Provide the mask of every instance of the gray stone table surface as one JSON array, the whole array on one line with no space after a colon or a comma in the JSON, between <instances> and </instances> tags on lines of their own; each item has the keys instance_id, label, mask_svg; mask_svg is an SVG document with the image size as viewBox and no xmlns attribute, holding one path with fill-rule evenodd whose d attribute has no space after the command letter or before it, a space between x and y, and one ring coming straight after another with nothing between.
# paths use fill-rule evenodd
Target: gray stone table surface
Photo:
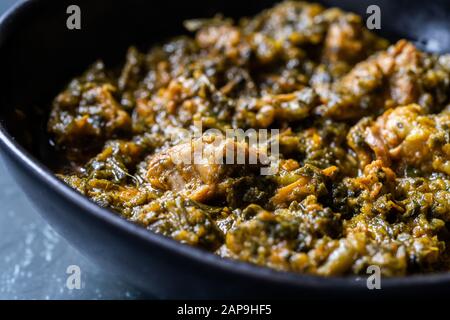
<instances>
[{"instance_id":1,"label":"gray stone table surface","mask_svg":"<svg viewBox=\"0 0 450 320\"><path fill-rule=\"evenodd\" d=\"M37 213L8 173L0 156L0 299L122 299L149 298L137 290L120 281L117 277L105 273L85 258L52 230L49 226ZM67 277L66 271L69 265L76 265L80 267L82 289L68 289L66 285ZM15 0L0 0L0 14L17 1Z\"/></svg>"},{"instance_id":2,"label":"gray stone table surface","mask_svg":"<svg viewBox=\"0 0 450 320\"><path fill-rule=\"evenodd\" d=\"M38 215L21 190L6 171L2 160L0 160L0 299L122 299L149 298L137 290L120 281L115 275L106 274L99 268L84 257L63 239ZM80 266L81 273L81 289L68 289L66 285L68 275L67 268L72 265Z\"/></svg>"}]
</instances>

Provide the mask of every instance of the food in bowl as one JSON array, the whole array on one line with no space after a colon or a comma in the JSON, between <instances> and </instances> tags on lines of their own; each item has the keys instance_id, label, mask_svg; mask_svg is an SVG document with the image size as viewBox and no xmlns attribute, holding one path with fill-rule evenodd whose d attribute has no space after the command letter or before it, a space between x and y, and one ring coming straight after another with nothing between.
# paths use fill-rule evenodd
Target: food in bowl
<instances>
[{"instance_id":1,"label":"food in bowl","mask_svg":"<svg viewBox=\"0 0 450 320\"><path fill-rule=\"evenodd\" d=\"M257 15L237 22L222 17L185 21L189 34L152 47L146 54L131 46L121 68L106 67L101 61L96 62L81 76L73 80L54 100L48 123L48 130L56 149L66 159L56 173L62 180L97 203L150 230L219 255L281 270L328 276L365 273L368 266L377 265L386 277L449 270L450 174L450 55L435 55L422 52L405 39L392 44L365 29L363 20L357 15L311 3L286 1ZM225 134L234 129L252 133L270 149L251 143L251 135L239 140ZM239 152L247 159L257 161L238 161ZM263 171L267 164L269 158L271 170Z\"/></svg>"}]
</instances>

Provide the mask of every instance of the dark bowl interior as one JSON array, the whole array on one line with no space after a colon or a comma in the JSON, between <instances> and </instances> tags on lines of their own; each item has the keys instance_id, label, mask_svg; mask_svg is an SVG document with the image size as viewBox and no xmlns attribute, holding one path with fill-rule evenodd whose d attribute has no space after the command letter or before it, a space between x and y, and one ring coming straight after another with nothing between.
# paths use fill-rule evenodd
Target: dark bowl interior
<instances>
[{"instance_id":1,"label":"dark bowl interior","mask_svg":"<svg viewBox=\"0 0 450 320\"><path fill-rule=\"evenodd\" d=\"M253 14L272 5L275 1L265 0L227 1L223 0L161 1L130 0L124 1L94 0L30 0L9 12L2 20L0 27L0 86L2 90L0 97L0 147L9 167L19 183L35 203L41 213L58 231L83 252L106 268L119 273L130 281L161 296L180 297L295 296L370 292L365 287L365 282L354 278L335 278L329 279L278 272L233 261L228 261L150 233L119 218L109 211L99 208L55 179L46 167L52 167L57 158L48 142L45 126L51 100L71 79L100 57L110 66L117 65L130 45L136 45L142 49L171 36L183 33L182 21L188 18L210 17L219 12L235 18ZM436 0L430 2L399 0L373 1L357 0L317 1L356 12L365 17L367 5L376 3L382 8L382 28L379 33L392 40L407 38L427 51L450 52L450 1ZM435 290L449 287L450 275L440 274L386 280L384 288L394 292L410 287ZM79 5L82 13L82 30L68 30L66 26L66 8L73 3Z\"/></svg>"}]
</instances>

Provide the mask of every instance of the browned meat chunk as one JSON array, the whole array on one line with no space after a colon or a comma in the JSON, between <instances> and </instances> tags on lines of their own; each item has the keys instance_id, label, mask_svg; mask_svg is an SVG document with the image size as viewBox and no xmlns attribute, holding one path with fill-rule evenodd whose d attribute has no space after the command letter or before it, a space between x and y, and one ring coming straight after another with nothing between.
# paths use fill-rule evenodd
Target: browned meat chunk
<instances>
[{"instance_id":1,"label":"browned meat chunk","mask_svg":"<svg viewBox=\"0 0 450 320\"><path fill-rule=\"evenodd\" d=\"M424 114L424 109L418 105L411 105L388 110L374 122L365 120L353 129L349 136L349 143L359 155L363 165L373 157L369 153L373 153L375 159L381 159L386 166L394 165L400 173L405 170L416 169L423 173L439 172L450 174L450 115L444 112L436 115L430 115ZM364 144L370 148L364 148Z\"/></svg>"},{"instance_id":2,"label":"browned meat chunk","mask_svg":"<svg viewBox=\"0 0 450 320\"><path fill-rule=\"evenodd\" d=\"M326 90L322 88L319 92L323 105L317 109L318 114L340 120L355 119L371 114L380 115L384 110L394 107L414 103L420 103L429 110L441 110L449 100L448 92L450 88L450 68L445 59L441 59L421 52L408 42L403 39L387 50L376 54L367 60L356 65L350 72L335 83Z\"/></svg>"},{"instance_id":3,"label":"browned meat chunk","mask_svg":"<svg viewBox=\"0 0 450 320\"><path fill-rule=\"evenodd\" d=\"M246 143L236 142L223 136L205 136L186 143L178 145L154 155L148 161L147 173L146 180L153 186L158 189L165 190L173 190L193 200L204 202L212 198L222 197L225 195L228 184L225 180L229 177L235 176L240 173L240 176L248 170L257 169L258 154L256 150L248 147ZM247 159L246 164L241 164L237 162L239 154L250 160L250 156L257 161L253 164L249 164ZM231 161L226 161L231 156Z\"/></svg>"}]
</instances>

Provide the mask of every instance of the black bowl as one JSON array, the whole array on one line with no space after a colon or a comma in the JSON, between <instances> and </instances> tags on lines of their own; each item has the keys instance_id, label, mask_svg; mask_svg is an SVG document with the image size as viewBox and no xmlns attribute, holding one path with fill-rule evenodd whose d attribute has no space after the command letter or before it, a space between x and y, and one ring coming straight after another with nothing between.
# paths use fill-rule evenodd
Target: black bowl
<instances>
[{"instance_id":1,"label":"black bowl","mask_svg":"<svg viewBox=\"0 0 450 320\"><path fill-rule=\"evenodd\" d=\"M363 296L377 294L422 294L450 289L450 273L420 275L382 280L382 290L376 293L367 289L365 279L356 277L326 278L275 271L236 261L228 260L150 232L125 220L108 210L99 207L58 180L49 169L57 158L49 146L45 131L45 121L49 103L66 82L98 58L103 58L108 65L113 65L123 58L127 47L131 44L144 48L159 40L183 32L182 21L187 18L211 16L219 12L235 17L252 14L271 5L273 1L260 0L234 1L157 1L133 0L121 1L99 0L29 0L11 9L0 21L0 149L9 170L43 216L58 232L83 253L105 269L116 273L130 282L160 297L212 298L265 297L328 297ZM382 10L382 34L393 39L405 37L430 50L450 51L450 4L445 1L389 1L377 1ZM66 8L73 3L81 7L82 30L67 30L66 25ZM326 4L337 5L365 16L367 6L375 1L321 1Z\"/></svg>"}]
</instances>

